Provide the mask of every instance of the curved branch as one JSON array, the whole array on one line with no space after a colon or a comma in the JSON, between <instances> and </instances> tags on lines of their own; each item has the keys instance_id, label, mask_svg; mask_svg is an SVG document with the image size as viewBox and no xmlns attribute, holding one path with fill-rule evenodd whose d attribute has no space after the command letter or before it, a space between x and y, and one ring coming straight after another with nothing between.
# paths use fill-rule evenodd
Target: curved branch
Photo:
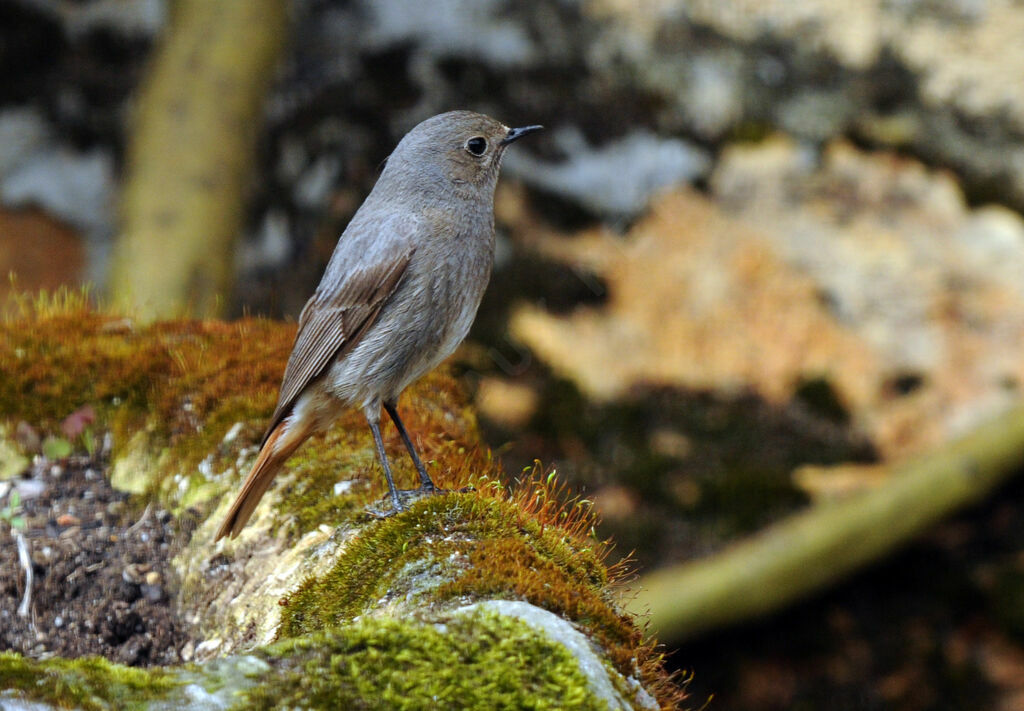
<instances>
[{"instance_id":1,"label":"curved branch","mask_svg":"<svg viewBox=\"0 0 1024 711\"><path fill-rule=\"evenodd\" d=\"M642 589L629 607L636 612L649 610L651 627L663 640L680 641L708 630L771 612L830 584L899 547L957 509L982 499L1024 465L1024 407L1018 407L965 437L917 459L894 466L884 485L841 502L815 505L712 557L650 573L638 582Z\"/></svg>"}]
</instances>

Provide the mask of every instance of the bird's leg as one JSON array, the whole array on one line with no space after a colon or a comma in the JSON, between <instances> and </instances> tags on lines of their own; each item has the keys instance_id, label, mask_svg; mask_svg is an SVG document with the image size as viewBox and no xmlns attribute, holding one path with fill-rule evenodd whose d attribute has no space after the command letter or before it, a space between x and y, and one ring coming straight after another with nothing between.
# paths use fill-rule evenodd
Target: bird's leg
<instances>
[{"instance_id":1,"label":"bird's leg","mask_svg":"<svg viewBox=\"0 0 1024 711\"><path fill-rule=\"evenodd\" d=\"M395 485L390 467L385 451L379 425L379 412L371 413L367 412L366 417L374 438L378 456L384 472L386 480L388 485L393 506L393 512L389 514L371 510L370 513L378 517L385 517L404 510L406 508L401 502Z\"/></svg>"},{"instance_id":2,"label":"bird's leg","mask_svg":"<svg viewBox=\"0 0 1024 711\"><path fill-rule=\"evenodd\" d=\"M433 493L439 490L432 481L427 472L422 462L418 456L410 437L397 411L396 403L392 402L383 402L384 408L396 426L398 431L419 475L421 485L420 490L424 493Z\"/></svg>"}]
</instances>

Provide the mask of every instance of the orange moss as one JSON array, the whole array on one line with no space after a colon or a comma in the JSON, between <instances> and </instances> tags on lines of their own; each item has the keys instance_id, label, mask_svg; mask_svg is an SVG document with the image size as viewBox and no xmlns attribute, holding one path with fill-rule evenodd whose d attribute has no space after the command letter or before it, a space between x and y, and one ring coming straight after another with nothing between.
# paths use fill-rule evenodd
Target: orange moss
<instances>
[{"instance_id":1,"label":"orange moss","mask_svg":"<svg viewBox=\"0 0 1024 711\"><path fill-rule=\"evenodd\" d=\"M438 598L465 597L482 600L491 597L521 599L586 627L593 633L594 640L607 650L609 657L622 674L633 674L633 660L642 636L630 618L613 610L604 597L604 587L570 579L556 563L539 555L536 549L521 538L505 537L496 539L486 539L474 542L468 555L469 565L458 579L439 588Z\"/></svg>"},{"instance_id":2,"label":"orange moss","mask_svg":"<svg viewBox=\"0 0 1024 711\"><path fill-rule=\"evenodd\" d=\"M589 500L571 494L567 483L559 481L553 470L545 475L539 461L510 489L492 488L492 492L514 506L520 536L490 537L478 541L461 576L437 590L439 599L448 596L479 598L486 596L507 598L511 595L556 613L588 630L591 638L605 649L609 659L623 676L638 676L664 709L680 709L686 697L686 682L678 672L670 674L665 671L665 657L658 646L632 616L621 612L611 598L611 586L634 575L629 554L610 565L606 563L613 549L610 541L596 539L597 517Z\"/></svg>"},{"instance_id":3,"label":"orange moss","mask_svg":"<svg viewBox=\"0 0 1024 711\"><path fill-rule=\"evenodd\" d=\"M250 423L251 437L258 437L260 424L251 424L268 416L273 407L276 390L293 338L294 327L251 318L236 323L177 321L137 327L130 320L95 311L84 295L77 298L66 293L22 302L19 314L0 323L0 420L11 422L22 420L43 431L56 431L62 419L80 407L90 404L98 414L97 426L114 432L115 446L123 445L133 433L145 429L153 440L152 451L171 446L175 469L186 472L211 452L234 422Z\"/></svg>"},{"instance_id":4,"label":"orange moss","mask_svg":"<svg viewBox=\"0 0 1024 711\"><path fill-rule=\"evenodd\" d=\"M86 293L64 292L17 300L17 313L0 323L0 422L25 421L42 432L58 432L61 420L82 406L91 405L97 412L97 428L112 431L116 453L138 432L146 432L146 452L169 451L161 471L138 472L144 487L167 494L168 475L177 474L191 478L185 489L192 492L210 483L198 468L202 461L212 473L236 469L240 448L258 443L274 406L284 367L293 344L295 326L250 318L234 322L177 320L144 325L93 309ZM282 523L297 523L303 532L321 523L335 523L350 516L356 506L383 495L384 481L375 458L371 436L361 413L354 408L325 435L311 440L285 468L297 476L282 481L296 494L283 499L296 518L282 517ZM492 470L486 450L480 446L475 420L457 383L442 369L426 376L405 394L398 406L437 484L458 489L474 473ZM389 423L383 430L398 479L411 485L417 479L395 429ZM338 470L371 483L361 494L332 497L332 487L341 477ZM238 422L243 426L232 444L223 443L225 434ZM225 478L213 484L226 490L233 483ZM353 454L363 463L353 473ZM202 488L200 500L216 492Z\"/></svg>"}]
</instances>

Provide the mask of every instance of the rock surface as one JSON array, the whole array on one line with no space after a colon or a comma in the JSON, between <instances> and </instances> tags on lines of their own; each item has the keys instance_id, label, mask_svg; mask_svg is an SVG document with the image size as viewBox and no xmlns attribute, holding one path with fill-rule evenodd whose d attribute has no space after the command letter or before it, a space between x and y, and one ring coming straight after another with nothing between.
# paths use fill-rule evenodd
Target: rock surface
<instances>
[{"instance_id":1,"label":"rock surface","mask_svg":"<svg viewBox=\"0 0 1024 711\"><path fill-rule=\"evenodd\" d=\"M1015 213L999 207L968 208L955 181L905 158L863 153L841 142L829 147L818 166L812 153L785 139L726 152L711 179L711 199L686 190L658 199L649 215L623 239L598 228L569 240L550 235L537 241L540 252L608 280L608 306L582 308L567 316L551 316L534 307L523 307L511 324L516 337L598 398L616 397L638 384L668 384L724 391L752 388L771 401L786 402L804 382L821 378L829 382L855 421L888 457L922 450L980 424L1018 399L1024 374L1024 225Z\"/></svg>"},{"instance_id":2,"label":"rock surface","mask_svg":"<svg viewBox=\"0 0 1024 711\"><path fill-rule=\"evenodd\" d=\"M639 4L612 0L593 0L585 5L593 16L608 19L603 40L610 56L624 57L642 85L668 100L662 122L710 137L723 137L752 121L779 127L799 137L819 141L852 132L879 144L911 149L935 163L957 168L976 190L1024 205L1024 91L1014 79L1024 69L1024 47L1014 39L1024 30L1024 10L1009 0L990 2L889 2L877 0L852 4L829 0L794 3L765 3L748 0L653 0Z\"/></svg>"}]
</instances>

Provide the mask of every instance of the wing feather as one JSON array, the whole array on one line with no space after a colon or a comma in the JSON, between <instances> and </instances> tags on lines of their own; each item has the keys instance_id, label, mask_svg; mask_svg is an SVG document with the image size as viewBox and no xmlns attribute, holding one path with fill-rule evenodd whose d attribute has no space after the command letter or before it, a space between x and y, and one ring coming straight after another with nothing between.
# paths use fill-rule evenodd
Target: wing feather
<instances>
[{"instance_id":1,"label":"wing feather","mask_svg":"<svg viewBox=\"0 0 1024 711\"><path fill-rule=\"evenodd\" d=\"M346 274L341 286L334 288L321 286L306 304L301 313L294 346L285 370L277 407L264 436L264 441L286 415L303 389L324 372L334 358L353 348L376 319L384 305L397 288L412 256L413 249L409 248L390 259L354 268Z\"/></svg>"}]
</instances>

